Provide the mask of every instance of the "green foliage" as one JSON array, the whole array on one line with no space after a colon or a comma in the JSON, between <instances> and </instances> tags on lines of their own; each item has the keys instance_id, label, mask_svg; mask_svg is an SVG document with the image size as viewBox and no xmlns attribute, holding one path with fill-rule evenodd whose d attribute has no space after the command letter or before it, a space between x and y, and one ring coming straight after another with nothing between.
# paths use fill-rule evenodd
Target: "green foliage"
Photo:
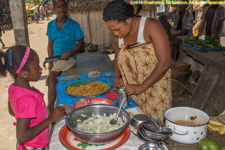
<instances>
[{"instance_id":1,"label":"green foliage","mask_svg":"<svg viewBox=\"0 0 225 150\"><path fill-rule=\"evenodd\" d=\"M42 0L27 0L29 1L25 1L25 3L34 3L38 4L44 1Z\"/></svg>"},{"instance_id":2,"label":"green foliage","mask_svg":"<svg viewBox=\"0 0 225 150\"><path fill-rule=\"evenodd\" d=\"M85 49L86 47L87 51L92 52L98 51L98 45L91 43L85 43Z\"/></svg>"}]
</instances>

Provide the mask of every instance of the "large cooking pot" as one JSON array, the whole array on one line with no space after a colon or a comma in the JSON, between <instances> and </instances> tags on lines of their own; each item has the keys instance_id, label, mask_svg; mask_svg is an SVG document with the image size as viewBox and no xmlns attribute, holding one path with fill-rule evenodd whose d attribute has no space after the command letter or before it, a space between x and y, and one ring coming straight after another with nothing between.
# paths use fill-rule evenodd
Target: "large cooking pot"
<instances>
[{"instance_id":1,"label":"large cooking pot","mask_svg":"<svg viewBox=\"0 0 225 150\"><path fill-rule=\"evenodd\" d=\"M107 117L108 116L111 114L117 113L119 108L111 105L99 104L92 104L94 105L89 105L78 108L73 110L67 115L65 120L67 126L76 137L77 138L81 141L91 144L102 144L109 143L119 138L124 132L126 128L129 124L129 120L130 120L128 113L125 110L121 109L119 116L120 117L122 118L124 122L125 122L123 126L118 129L115 130L110 132L100 133L89 133L80 131L75 129L76 125L77 127L78 120L81 121L85 120L92 116L92 114L95 114L97 116L103 116L105 113Z\"/></svg>"},{"instance_id":2,"label":"large cooking pot","mask_svg":"<svg viewBox=\"0 0 225 150\"><path fill-rule=\"evenodd\" d=\"M176 107L168 109L165 113L165 126L171 128L173 131L173 135L169 138L173 139L173 140L181 143L190 144L198 143L202 138L206 137L207 133L207 124L209 121L209 116L204 112L200 110L194 108L186 107Z\"/></svg>"}]
</instances>

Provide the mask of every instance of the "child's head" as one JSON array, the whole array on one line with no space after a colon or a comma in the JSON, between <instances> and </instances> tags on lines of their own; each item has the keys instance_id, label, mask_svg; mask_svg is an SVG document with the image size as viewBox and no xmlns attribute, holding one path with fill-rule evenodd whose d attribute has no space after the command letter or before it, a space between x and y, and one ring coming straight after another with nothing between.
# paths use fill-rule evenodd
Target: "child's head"
<instances>
[{"instance_id":1,"label":"child's head","mask_svg":"<svg viewBox=\"0 0 225 150\"><path fill-rule=\"evenodd\" d=\"M6 76L7 70L14 78L15 79L23 73L26 72L31 72L32 69L33 71L33 67L34 65L38 65L37 67L39 68L39 72L41 72L41 68L39 66L39 59L37 54L34 50L29 48L30 47L22 46L13 46L15 47L11 47L4 53L5 52L0 52L0 76Z\"/></svg>"}]
</instances>

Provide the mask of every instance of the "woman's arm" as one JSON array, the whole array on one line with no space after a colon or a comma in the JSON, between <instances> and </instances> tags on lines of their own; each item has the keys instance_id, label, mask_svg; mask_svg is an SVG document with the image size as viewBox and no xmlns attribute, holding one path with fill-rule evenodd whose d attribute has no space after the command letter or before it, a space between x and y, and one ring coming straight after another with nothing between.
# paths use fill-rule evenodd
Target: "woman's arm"
<instances>
[{"instance_id":1,"label":"woman's arm","mask_svg":"<svg viewBox=\"0 0 225 150\"><path fill-rule=\"evenodd\" d=\"M145 27L144 30L144 38L146 42L152 42L154 47L155 54L157 58L158 62L156 66L150 75L144 80L142 84L136 85L133 84L126 86L125 91L128 95L139 94L143 93L146 90L151 87L161 79L165 74L168 69L169 69L171 62L170 47L168 37L165 31L162 26L157 20L148 18L146 21Z\"/></svg>"},{"instance_id":2,"label":"woman's arm","mask_svg":"<svg viewBox=\"0 0 225 150\"><path fill-rule=\"evenodd\" d=\"M120 88L124 86L124 84L120 76L121 76L118 66L118 58L117 60L119 48L118 47L118 38L114 36L113 39L113 43L115 54L114 67L114 71L113 84L114 88Z\"/></svg>"},{"instance_id":3,"label":"woman's arm","mask_svg":"<svg viewBox=\"0 0 225 150\"><path fill-rule=\"evenodd\" d=\"M158 60L158 62L155 68L151 74L149 76L142 84L145 90L152 86L157 82L164 76L166 72L169 68L171 64L171 55L169 42L168 37L165 31L162 26L157 20L149 18L146 23L145 27L144 31L145 30L144 36L146 41L152 41L154 48L155 53Z\"/></svg>"}]
</instances>

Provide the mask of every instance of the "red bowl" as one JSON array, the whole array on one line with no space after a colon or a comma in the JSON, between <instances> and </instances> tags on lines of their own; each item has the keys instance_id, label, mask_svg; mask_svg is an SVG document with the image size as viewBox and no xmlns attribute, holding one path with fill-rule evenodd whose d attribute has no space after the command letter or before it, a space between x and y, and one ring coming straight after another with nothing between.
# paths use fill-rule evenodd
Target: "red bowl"
<instances>
[{"instance_id":1,"label":"red bowl","mask_svg":"<svg viewBox=\"0 0 225 150\"><path fill-rule=\"evenodd\" d=\"M113 101L109 100L110 99L96 97L93 97L89 98L85 98L84 100L88 103L89 103L89 99L91 99L91 104L103 104L114 105ZM75 102L72 106L72 109L76 109L77 107L77 105L79 101ZM85 104L88 105L90 104ZM83 106L85 106L84 104Z\"/></svg>"},{"instance_id":2,"label":"red bowl","mask_svg":"<svg viewBox=\"0 0 225 150\"><path fill-rule=\"evenodd\" d=\"M107 92L106 95L107 98L112 99L116 99L117 98L116 93L117 92Z\"/></svg>"}]
</instances>

